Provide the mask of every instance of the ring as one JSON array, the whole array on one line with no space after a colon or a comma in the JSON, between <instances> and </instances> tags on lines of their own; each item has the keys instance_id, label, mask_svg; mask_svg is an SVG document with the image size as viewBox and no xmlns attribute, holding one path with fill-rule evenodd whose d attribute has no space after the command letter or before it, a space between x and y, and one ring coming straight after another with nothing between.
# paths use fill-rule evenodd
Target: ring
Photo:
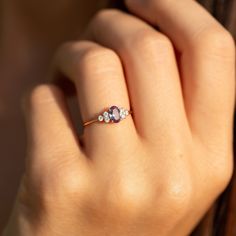
<instances>
[{"instance_id":1,"label":"ring","mask_svg":"<svg viewBox=\"0 0 236 236\"><path fill-rule=\"evenodd\" d=\"M103 112L104 113L99 114L97 118L86 122L83 125L84 127L90 125L94 123L107 123L105 124L112 123L118 123L123 120L133 112L131 111L121 107L115 106L111 106L111 107Z\"/></svg>"}]
</instances>

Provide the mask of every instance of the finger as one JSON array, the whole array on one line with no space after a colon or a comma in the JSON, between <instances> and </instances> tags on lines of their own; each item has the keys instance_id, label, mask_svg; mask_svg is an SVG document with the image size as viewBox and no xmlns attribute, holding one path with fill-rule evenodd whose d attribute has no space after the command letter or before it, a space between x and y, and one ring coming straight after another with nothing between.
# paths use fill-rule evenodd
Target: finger
<instances>
[{"instance_id":1,"label":"finger","mask_svg":"<svg viewBox=\"0 0 236 236\"><path fill-rule=\"evenodd\" d=\"M155 25L159 27L172 41L181 54L180 59L180 68L183 84L183 91L186 109L192 130L199 134L202 139L209 141L209 137L213 137L218 136L224 139L229 137L229 131L232 130L233 105L234 101L234 66L235 68L234 57L235 48L231 35L195 1L189 0L176 1L156 0L127 0L126 2L131 11Z\"/></svg>"},{"instance_id":2,"label":"finger","mask_svg":"<svg viewBox=\"0 0 236 236\"><path fill-rule=\"evenodd\" d=\"M72 124L62 92L55 86L47 84L37 86L25 99L24 107L27 124L28 136L28 152L32 158L28 160L28 164L32 172L37 172L40 176L42 171L49 172L59 166L65 166L66 164L70 165L72 163L79 163L80 169L87 162L83 155Z\"/></svg>"},{"instance_id":3,"label":"finger","mask_svg":"<svg viewBox=\"0 0 236 236\"><path fill-rule=\"evenodd\" d=\"M69 43L62 47L59 51L55 60L55 68L60 71L75 83L77 90L80 109L83 121L88 121L93 119L97 119L98 114L102 112L110 106L115 105L129 109L130 109L129 99L122 67L119 57L113 51L94 43L86 41L80 41L82 42ZM99 150L104 151L104 146L113 147L113 151L118 150L121 146L123 147L127 146L127 142L131 140L135 140L136 134L136 130L131 116L129 116L124 120L116 124L106 124L98 122L86 127L84 131L85 148L88 154L92 155L96 155Z\"/></svg>"},{"instance_id":4,"label":"finger","mask_svg":"<svg viewBox=\"0 0 236 236\"><path fill-rule=\"evenodd\" d=\"M152 138L162 137L165 132L169 129L179 134L183 132L183 128L186 120L177 66L173 47L169 39L138 18L116 10L106 10L100 12L91 23L84 37L97 41L99 43L116 51L122 60L125 69L127 82L136 126L139 134L147 138ZM110 32L106 35L104 32Z\"/></svg>"}]
</instances>

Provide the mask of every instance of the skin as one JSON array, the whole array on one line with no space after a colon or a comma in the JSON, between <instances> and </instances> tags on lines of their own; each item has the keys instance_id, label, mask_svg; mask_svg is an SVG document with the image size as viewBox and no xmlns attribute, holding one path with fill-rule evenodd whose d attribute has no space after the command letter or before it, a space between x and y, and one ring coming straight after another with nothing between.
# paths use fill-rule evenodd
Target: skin
<instances>
[{"instance_id":1,"label":"skin","mask_svg":"<svg viewBox=\"0 0 236 236\"><path fill-rule=\"evenodd\" d=\"M233 168L232 140L235 87L235 46L231 35L202 8L196 2L188 0L177 1L155 0L127 0L126 4L134 16L115 10L103 10L94 17L79 40L67 43L60 47L53 59L51 81L60 72L75 84L82 120L87 121L103 108L115 104L132 109L134 114L117 125L94 124L86 128L82 138L78 138L74 124L71 119L63 90L51 84L38 85L30 94L24 104L28 135L27 164L12 217L5 231L5 235L125 235L129 236L158 235L188 235L217 197L226 187L231 177ZM150 25L159 26L160 32Z\"/></svg>"}]
</instances>

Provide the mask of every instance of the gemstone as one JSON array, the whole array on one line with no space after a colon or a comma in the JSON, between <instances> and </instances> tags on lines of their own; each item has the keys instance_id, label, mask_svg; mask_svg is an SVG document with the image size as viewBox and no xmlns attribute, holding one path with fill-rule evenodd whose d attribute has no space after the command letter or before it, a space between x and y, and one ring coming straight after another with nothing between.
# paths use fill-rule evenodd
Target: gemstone
<instances>
[{"instance_id":1,"label":"gemstone","mask_svg":"<svg viewBox=\"0 0 236 236\"><path fill-rule=\"evenodd\" d=\"M104 118L108 117L107 118L109 117L109 114L106 110L103 114Z\"/></svg>"},{"instance_id":2,"label":"gemstone","mask_svg":"<svg viewBox=\"0 0 236 236\"><path fill-rule=\"evenodd\" d=\"M127 110L125 110L125 115L128 116L129 115L129 111Z\"/></svg>"},{"instance_id":3,"label":"gemstone","mask_svg":"<svg viewBox=\"0 0 236 236\"><path fill-rule=\"evenodd\" d=\"M123 119L127 116L125 116L125 112L124 108L120 108L120 115L121 119Z\"/></svg>"},{"instance_id":4,"label":"gemstone","mask_svg":"<svg viewBox=\"0 0 236 236\"><path fill-rule=\"evenodd\" d=\"M110 118L109 117L105 117L104 120L107 124L108 123L110 122Z\"/></svg>"},{"instance_id":5,"label":"gemstone","mask_svg":"<svg viewBox=\"0 0 236 236\"><path fill-rule=\"evenodd\" d=\"M102 122L104 119L104 118L101 114L98 118L98 121Z\"/></svg>"},{"instance_id":6,"label":"gemstone","mask_svg":"<svg viewBox=\"0 0 236 236\"><path fill-rule=\"evenodd\" d=\"M124 113L125 109L124 108L120 108L120 113Z\"/></svg>"},{"instance_id":7,"label":"gemstone","mask_svg":"<svg viewBox=\"0 0 236 236\"><path fill-rule=\"evenodd\" d=\"M120 122L121 119L120 112L119 108L116 106L112 106L111 108L110 106L109 112L110 118L112 121L112 122L116 123Z\"/></svg>"}]
</instances>

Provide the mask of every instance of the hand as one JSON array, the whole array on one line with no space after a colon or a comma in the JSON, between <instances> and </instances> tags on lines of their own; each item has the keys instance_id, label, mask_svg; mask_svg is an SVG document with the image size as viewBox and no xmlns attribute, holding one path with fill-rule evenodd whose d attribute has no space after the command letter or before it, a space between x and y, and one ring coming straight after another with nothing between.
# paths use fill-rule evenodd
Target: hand
<instances>
[{"instance_id":1,"label":"hand","mask_svg":"<svg viewBox=\"0 0 236 236\"><path fill-rule=\"evenodd\" d=\"M127 108L132 107L133 115L118 124L107 125L97 123L85 128L83 146L79 141L69 114L62 91L53 85L42 85L34 89L27 103L27 119L29 138L28 154L25 178L22 182L14 213L6 231L6 235L42 235L127 236L188 235L220 193L224 190L230 180L233 168L232 143L235 77L235 49L233 40L229 33L195 2L188 0L177 1L155 0L128 0L127 5L137 17L114 10L105 10L97 14L89 26L83 41L68 43L59 50L55 60L56 70L63 74L75 83L82 117L84 121L91 119L98 112L110 105L120 105ZM159 32L138 17L142 18L151 24L160 28L163 33Z\"/></svg>"}]
</instances>

